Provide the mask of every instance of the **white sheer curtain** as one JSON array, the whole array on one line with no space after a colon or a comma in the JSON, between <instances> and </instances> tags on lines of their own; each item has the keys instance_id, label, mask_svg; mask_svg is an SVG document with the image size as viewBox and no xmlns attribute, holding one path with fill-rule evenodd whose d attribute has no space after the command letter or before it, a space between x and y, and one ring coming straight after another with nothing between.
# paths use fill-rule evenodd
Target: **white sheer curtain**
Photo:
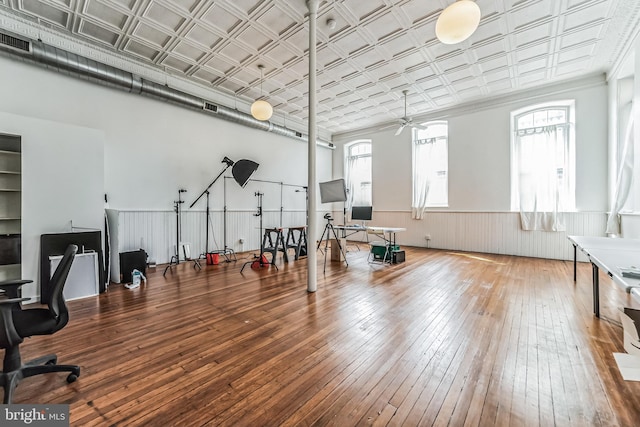
<instances>
[{"instance_id":1,"label":"white sheer curtain","mask_svg":"<svg viewBox=\"0 0 640 427\"><path fill-rule=\"evenodd\" d=\"M569 173L565 168L565 160L568 155L567 133L569 128L565 125L537 127L518 131L516 136L518 140L514 147L519 173L517 184L522 230L565 231L564 217L562 213L566 208L562 204L570 190Z\"/></svg>"},{"instance_id":2,"label":"white sheer curtain","mask_svg":"<svg viewBox=\"0 0 640 427\"><path fill-rule=\"evenodd\" d=\"M633 180L634 168L634 109L632 108L630 112L624 139L621 163L617 179L615 195L612 208L608 218L606 233L611 234L619 235L621 231L620 226L620 212L627 201L630 194L631 186Z\"/></svg>"},{"instance_id":3,"label":"white sheer curtain","mask_svg":"<svg viewBox=\"0 0 640 427\"><path fill-rule=\"evenodd\" d=\"M345 182L348 192L345 208L350 211L352 206L372 206L370 187L371 177L371 156L352 156L347 159L348 164L347 169L348 173Z\"/></svg>"},{"instance_id":4,"label":"white sheer curtain","mask_svg":"<svg viewBox=\"0 0 640 427\"><path fill-rule=\"evenodd\" d=\"M430 138L414 141L414 153L413 160L414 176L413 191L412 214L412 219L423 219L427 207L428 199L431 183L437 172L437 168L434 162L428 160L433 158L435 154L435 138Z\"/></svg>"}]
</instances>

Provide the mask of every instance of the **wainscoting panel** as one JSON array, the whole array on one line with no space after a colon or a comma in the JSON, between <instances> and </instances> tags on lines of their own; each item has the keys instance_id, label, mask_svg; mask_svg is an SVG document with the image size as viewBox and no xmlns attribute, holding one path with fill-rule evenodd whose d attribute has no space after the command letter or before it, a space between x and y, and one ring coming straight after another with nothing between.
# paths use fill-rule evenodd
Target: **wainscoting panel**
<instances>
[{"instance_id":1,"label":"wainscoting panel","mask_svg":"<svg viewBox=\"0 0 640 427\"><path fill-rule=\"evenodd\" d=\"M118 254L122 252L143 249L149 254L149 258L160 264L169 262L175 253L177 224L175 211L128 211L108 210L112 249L112 280L116 281L119 276ZM226 246L237 252L259 249L262 236L260 229L260 219L256 215L257 211L239 210L229 210L227 214L226 227ZM191 255L195 257L205 252L206 236L206 211L184 209L181 214L181 242L190 243ZM263 227L294 226L306 224L306 211L270 211L264 210L263 215ZM224 211L210 211L209 226L209 242L208 249L211 251L225 248ZM183 259L182 253L179 259Z\"/></svg>"},{"instance_id":2,"label":"wainscoting panel","mask_svg":"<svg viewBox=\"0 0 640 427\"><path fill-rule=\"evenodd\" d=\"M514 255L532 257L569 260L573 260L573 247L567 240L567 235L604 236L606 224L606 213L600 212L565 213L567 232L522 231L518 212L428 212L423 220L413 220L409 212L399 211L376 211L369 225L407 228L407 232L397 233L398 242L402 245L466 251ZM586 261L586 258L579 255L579 260Z\"/></svg>"},{"instance_id":3,"label":"wainscoting panel","mask_svg":"<svg viewBox=\"0 0 640 427\"><path fill-rule=\"evenodd\" d=\"M408 230L397 235L399 244L411 246L545 258L569 260L573 259L573 249L567 239L567 235L603 236L606 224L606 213L566 213L567 232L521 231L519 213L507 212L428 212L424 220L412 220L409 212L399 211L376 211L370 225L402 227ZM176 216L174 211L120 211L110 210L109 217L112 240L112 279L119 278L119 265L117 261L119 252L141 249L146 250L150 258L160 264L169 262L175 253L176 237ZM228 210L226 225L226 246L237 252L259 250L261 238L260 223L255 211L241 210ZM182 241L190 243L192 257L205 252L206 227L206 215L204 211L185 210L181 213ZM263 215L263 227L304 225L306 221L306 211L294 211L264 210ZM211 210L209 230L209 250L224 249L224 212ZM365 242L366 235L361 233L351 237ZM319 216L318 225L324 227L326 221ZM341 218L343 212L333 212L334 218ZM316 234L318 239L322 231L321 227ZM586 261L580 253L579 260Z\"/></svg>"}]
</instances>

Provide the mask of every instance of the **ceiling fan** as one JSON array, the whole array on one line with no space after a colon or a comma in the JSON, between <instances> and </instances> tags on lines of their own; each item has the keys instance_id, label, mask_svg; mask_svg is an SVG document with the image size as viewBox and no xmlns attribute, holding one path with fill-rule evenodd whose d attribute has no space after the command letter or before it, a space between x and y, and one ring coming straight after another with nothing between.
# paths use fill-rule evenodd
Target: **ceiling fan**
<instances>
[{"instance_id":1,"label":"ceiling fan","mask_svg":"<svg viewBox=\"0 0 640 427\"><path fill-rule=\"evenodd\" d=\"M413 123L412 119L407 116L407 98L408 90L403 90L404 98L404 116L401 118L399 120L400 125L395 134L397 137L407 126L419 129L426 129L425 127L417 123ZM390 125L382 128L380 130L391 128L397 125Z\"/></svg>"}]
</instances>

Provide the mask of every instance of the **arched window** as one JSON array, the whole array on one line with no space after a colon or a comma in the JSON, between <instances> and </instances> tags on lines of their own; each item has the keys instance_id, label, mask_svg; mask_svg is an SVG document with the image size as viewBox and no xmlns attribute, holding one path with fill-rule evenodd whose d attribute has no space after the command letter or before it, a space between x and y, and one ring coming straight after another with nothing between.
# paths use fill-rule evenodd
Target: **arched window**
<instances>
[{"instance_id":1,"label":"arched window","mask_svg":"<svg viewBox=\"0 0 640 427\"><path fill-rule=\"evenodd\" d=\"M370 140L359 140L345 145L345 179L348 192L347 209L349 209L353 206L372 206L372 145Z\"/></svg>"},{"instance_id":2,"label":"arched window","mask_svg":"<svg viewBox=\"0 0 640 427\"><path fill-rule=\"evenodd\" d=\"M414 129L413 134L413 200L412 204L413 218L418 219L422 218L427 207L448 207L448 121L434 121L421 124L425 129Z\"/></svg>"},{"instance_id":3,"label":"arched window","mask_svg":"<svg viewBox=\"0 0 640 427\"><path fill-rule=\"evenodd\" d=\"M575 210L575 150L573 125L574 121L574 101L564 101L556 103L532 106L511 113L512 122L511 149L511 189L511 210L522 212L523 229L537 229L551 231L563 230L564 226L558 213Z\"/></svg>"}]
</instances>

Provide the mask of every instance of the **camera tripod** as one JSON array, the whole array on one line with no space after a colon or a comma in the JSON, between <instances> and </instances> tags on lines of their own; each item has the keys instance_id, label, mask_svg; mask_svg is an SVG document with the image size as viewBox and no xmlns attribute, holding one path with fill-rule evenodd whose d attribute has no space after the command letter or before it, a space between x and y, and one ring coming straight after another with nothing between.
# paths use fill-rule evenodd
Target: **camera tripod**
<instances>
[{"instance_id":1,"label":"camera tripod","mask_svg":"<svg viewBox=\"0 0 640 427\"><path fill-rule=\"evenodd\" d=\"M323 240L325 241L324 256L324 261L323 274L326 270L326 260L328 248L328 245L331 234L333 235L340 251L344 259L345 264L348 268L348 263L346 259L346 255L331 221L333 221L333 219L328 212L324 217L327 221L322 236L317 245L317 249L320 249Z\"/></svg>"}]
</instances>

